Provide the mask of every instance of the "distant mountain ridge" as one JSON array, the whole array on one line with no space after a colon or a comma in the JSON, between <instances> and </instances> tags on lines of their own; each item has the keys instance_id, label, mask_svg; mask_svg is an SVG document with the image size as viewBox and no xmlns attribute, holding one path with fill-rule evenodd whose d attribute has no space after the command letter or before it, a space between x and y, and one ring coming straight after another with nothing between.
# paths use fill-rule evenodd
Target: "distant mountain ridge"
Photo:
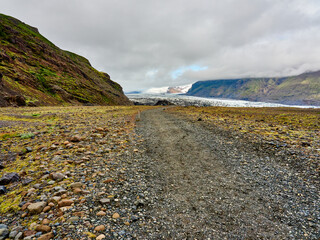
<instances>
[{"instance_id":1,"label":"distant mountain ridge","mask_svg":"<svg viewBox=\"0 0 320 240\"><path fill-rule=\"evenodd\" d=\"M228 79L215 80L199 81L193 84L187 93L187 95L203 97L224 98L244 100L255 101L261 101L287 104L310 105L320 106L320 71L308 72L297 76L273 78L250 78Z\"/></svg>"},{"instance_id":2,"label":"distant mountain ridge","mask_svg":"<svg viewBox=\"0 0 320 240\"><path fill-rule=\"evenodd\" d=\"M110 79L110 76L106 73L100 72L93 68L87 59L74 53L62 50L41 35L37 29L26 24L15 18L0 14L0 106L20 106L27 105L31 106L44 105L77 105L81 104L98 105L127 105L131 103L124 94L120 85Z\"/></svg>"}]
</instances>

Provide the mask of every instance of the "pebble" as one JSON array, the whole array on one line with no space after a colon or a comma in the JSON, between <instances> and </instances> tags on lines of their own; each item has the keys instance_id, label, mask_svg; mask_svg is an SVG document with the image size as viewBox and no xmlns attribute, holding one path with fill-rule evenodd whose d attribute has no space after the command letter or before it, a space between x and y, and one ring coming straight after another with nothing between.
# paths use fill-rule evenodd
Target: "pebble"
<instances>
[{"instance_id":1,"label":"pebble","mask_svg":"<svg viewBox=\"0 0 320 240\"><path fill-rule=\"evenodd\" d=\"M112 179L107 179L102 182L104 183L110 183L115 181Z\"/></svg>"},{"instance_id":2,"label":"pebble","mask_svg":"<svg viewBox=\"0 0 320 240\"><path fill-rule=\"evenodd\" d=\"M54 238L54 234L51 232L40 236L38 239L39 240L49 240Z\"/></svg>"},{"instance_id":3,"label":"pebble","mask_svg":"<svg viewBox=\"0 0 320 240\"><path fill-rule=\"evenodd\" d=\"M82 139L83 138L79 135L75 135L71 137L70 140L72 142L80 142Z\"/></svg>"},{"instance_id":4,"label":"pebble","mask_svg":"<svg viewBox=\"0 0 320 240\"><path fill-rule=\"evenodd\" d=\"M95 215L100 216L105 216L106 214L106 212L102 211L100 211Z\"/></svg>"},{"instance_id":5,"label":"pebble","mask_svg":"<svg viewBox=\"0 0 320 240\"><path fill-rule=\"evenodd\" d=\"M15 237L14 239L17 240L22 239L23 235L22 231L21 233L20 231Z\"/></svg>"},{"instance_id":6,"label":"pebble","mask_svg":"<svg viewBox=\"0 0 320 240\"><path fill-rule=\"evenodd\" d=\"M51 210L51 206L47 206L43 209L43 213L44 211L45 213Z\"/></svg>"},{"instance_id":7,"label":"pebble","mask_svg":"<svg viewBox=\"0 0 320 240\"><path fill-rule=\"evenodd\" d=\"M48 219L44 219L42 222L43 225L49 225L50 224L50 220Z\"/></svg>"},{"instance_id":8,"label":"pebble","mask_svg":"<svg viewBox=\"0 0 320 240\"><path fill-rule=\"evenodd\" d=\"M7 190L5 186L0 186L0 194L6 194L7 192Z\"/></svg>"},{"instance_id":9,"label":"pebble","mask_svg":"<svg viewBox=\"0 0 320 240\"><path fill-rule=\"evenodd\" d=\"M25 148L27 153L29 153L33 151L34 150L30 147L27 147Z\"/></svg>"},{"instance_id":10,"label":"pebble","mask_svg":"<svg viewBox=\"0 0 320 240\"><path fill-rule=\"evenodd\" d=\"M116 219L120 218L120 215L118 213L114 213L112 216L112 218Z\"/></svg>"},{"instance_id":11,"label":"pebble","mask_svg":"<svg viewBox=\"0 0 320 240\"><path fill-rule=\"evenodd\" d=\"M75 216L74 216L70 218L69 217L68 222L73 223L79 221L79 217Z\"/></svg>"},{"instance_id":12,"label":"pebble","mask_svg":"<svg viewBox=\"0 0 320 240\"><path fill-rule=\"evenodd\" d=\"M55 196L51 198L50 201L51 202L53 202L58 203L61 199L61 197L59 196Z\"/></svg>"},{"instance_id":13,"label":"pebble","mask_svg":"<svg viewBox=\"0 0 320 240\"><path fill-rule=\"evenodd\" d=\"M104 225L100 225L96 227L95 228L94 230L98 232L104 231L106 229Z\"/></svg>"},{"instance_id":14,"label":"pebble","mask_svg":"<svg viewBox=\"0 0 320 240\"><path fill-rule=\"evenodd\" d=\"M83 191L79 188L74 188L73 191L74 194L81 194L82 192Z\"/></svg>"},{"instance_id":15,"label":"pebble","mask_svg":"<svg viewBox=\"0 0 320 240\"><path fill-rule=\"evenodd\" d=\"M36 231L32 230L27 230L23 232L24 239L25 238L30 236L34 236L36 233Z\"/></svg>"},{"instance_id":16,"label":"pebble","mask_svg":"<svg viewBox=\"0 0 320 240\"><path fill-rule=\"evenodd\" d=\"M83 183L79 182L74 182L76 183L73 183L69 186L72 188L82 188L83 187Z\"/></svg>"},{"instance_id":17,"label":"pebble","mask_svg":"<svg viewBox=\"0 0 320 240\"><path fill-rule=\"evenodd\" d=\"M0 240L3 240L7 238L9 234L9 230L7 225L3 224L0 224Z\"/></svg>"},{"instance_id":18,"label":"pebble","mask_svg":"<svg viewBox=\"0 0 320 240\"><path fill-rule=\"evenodd\" d=\"M49 177L54 180L59 181L63 180L66 176L65 174L58 172L54 172L56 173L50 173Z\"/></svg>"},{"instance_id":19,"label":"pebble","mask_svg":"<svg viewBox=\"0 0 320 240\"><path fill-rule=\"evenodd\" d=\"M11 239L14 239L18 233L18 231L14 230L12 230L9 235L10 240Z\"/></svg>"},{"instance_id":20,"label":"pebble","mask_svg":"<svg viewBox=\"0 0 320 240\"><path fill-rule=\"evenodd\" d=\"M103 198L99 200L100 203L104 205L104 204L108 204L112 201L108 198Z\"/></svg>"},{"instance_id":21,"label":"pebble","mask_svg":"<svg viewBox=\"0 0 320 240\"><path fill-rule=\"evenodd\" d=\"M100 240L101 240L107 237L103 234L102 234L100 235L95 239Z\"/></svg>"},{"instance_id":22,"label":"pebble","mask_svg":"<svg viewBox=\"0 0 320 240\"><path fill-rule=\"evenodd\" d=\"M51 231L51 227L46 225L39 225L34 229L38 232L40 232L47 233Z\"/></svg>"},{"instance_id":23,"label":"pebble","mask_svg":"<svg viewBox=\"0 0 320 240\"><path fill-rule=\"evenodd\" d=\"M74 202L73 200L69 199L64 199L58 202L58 206L59 208L67 206L71 206Z\"/></svg>"},{"instance_id":24,"label":"pebble","mask_svg":"<svg viewBox=\"0 0 320 240\"><path fill-rule=\"evenodd\" d=\"M45 203L47 202L39 202L35 203L31 203L27 208L28 209L30 214L37 214L41 212L47 204Z\"/></svg>"}]
</instances>

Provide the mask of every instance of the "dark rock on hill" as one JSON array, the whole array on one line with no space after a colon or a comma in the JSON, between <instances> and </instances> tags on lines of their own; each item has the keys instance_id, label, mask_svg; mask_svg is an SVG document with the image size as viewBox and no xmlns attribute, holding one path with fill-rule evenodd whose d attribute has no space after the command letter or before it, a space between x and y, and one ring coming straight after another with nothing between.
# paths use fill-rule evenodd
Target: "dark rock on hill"
<instances>
[{"instance_id":1,"label":"dark rock on hill","mask_svg":"<svg viewBox=\"0 0 320 240\"><path fill-rule=\"evenodd\" d=\"M82 104L93 105L127 105L131 103L124 94L121 86L117 83L111 80L109 75L98 71L91 66L89 61L83 57L67 51L62 50L42 36L37 29L26 24L14 18L1 14L0 16L0 106L22 106L26 105L30 106L41 105L77 105Z\"/></svg>"},{"instance_id":2,"label":"dark rock on hill","mask_svg":"<svg viewBox=\"0 0 320 240\"><path fill-rule=\"evenodd\" d=\"M297 76L276 78L253 78L233 79L217 80L199 81L193 84L187 95L203 97L225 98L255 101L260 101L282 103L287 104L310 105L320 105L320 71L312 72L302 74Z\"/></svg>"}]
</instances>

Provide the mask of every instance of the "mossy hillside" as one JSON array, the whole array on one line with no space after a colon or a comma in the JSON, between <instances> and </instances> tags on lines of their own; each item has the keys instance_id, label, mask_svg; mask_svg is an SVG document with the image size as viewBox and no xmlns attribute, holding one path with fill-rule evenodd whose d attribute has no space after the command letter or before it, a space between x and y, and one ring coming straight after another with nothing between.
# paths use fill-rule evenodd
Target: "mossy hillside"
<instances>
[{"instance_id":1,"label":"mossy hillside","mask_svg":"<svg viewBox=\"0 0 320 240\"><path fill-rule=\"evenodd\" d=\"M106 105L123 104L131 104L123 93L121 86L113 82L107 74L100 72L93 68L88 60L81 56L67 51L63 51L41 35L36 28L27 25L18 20L2 14L1 13L0 18L1 33L0 37L1 43L1 49L0 53L2 61L0 61L0 71L3 76L2 82L5 89L12 89L16 95L20 95L37 105L77 105L86 103ZM4 95L10 95L7 91Z\"/></svg>"}]
</instances>

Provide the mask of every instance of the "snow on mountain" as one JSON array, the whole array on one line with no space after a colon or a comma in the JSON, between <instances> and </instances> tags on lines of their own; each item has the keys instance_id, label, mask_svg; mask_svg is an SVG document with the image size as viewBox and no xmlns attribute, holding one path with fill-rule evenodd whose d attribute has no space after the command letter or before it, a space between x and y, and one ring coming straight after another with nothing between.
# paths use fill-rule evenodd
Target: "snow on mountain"
<instances>
[{"instance_id":1,"label":"snow on mountain","mask_svg":"<svg viewBox=\"0 0 320 240\"><path fill-rule=\"evenodd\" d=\"M172 87L168 87L170 86L155 88L151 88L143 92L143 93L152 94L162 94L167 93L178 94L182 94L187 93L190 88L191 88L192 84L187 84L189 85L178 86Z\"/></svg>"}]
</instances>

